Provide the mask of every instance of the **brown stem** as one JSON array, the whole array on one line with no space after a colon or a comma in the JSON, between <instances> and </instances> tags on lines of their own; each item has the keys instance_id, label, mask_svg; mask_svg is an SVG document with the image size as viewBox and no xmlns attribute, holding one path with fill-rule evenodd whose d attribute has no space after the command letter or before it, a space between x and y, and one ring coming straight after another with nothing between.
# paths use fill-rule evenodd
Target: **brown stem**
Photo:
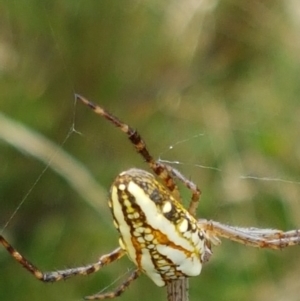
<instances>
[{"instance_id":1,"label":"brown stem","mask_svg":"<svg viewBox=\"0 0 300 301\"><path fill-rule=\"evenodd\" d=\"M188 293L189 285L188 278L183 278L185 279L181 279L175 280L167 284L167 301L189 301L189 291Z\"/></svg>"}]
</instances>

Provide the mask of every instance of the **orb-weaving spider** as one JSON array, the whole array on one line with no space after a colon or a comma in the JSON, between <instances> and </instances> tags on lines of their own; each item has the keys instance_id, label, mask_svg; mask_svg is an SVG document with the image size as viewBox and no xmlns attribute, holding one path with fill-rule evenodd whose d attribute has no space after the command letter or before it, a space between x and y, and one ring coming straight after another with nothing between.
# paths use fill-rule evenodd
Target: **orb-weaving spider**
<instances>
[{"instance_id":1,"label":"orb-weaving spider","mask_svg":"<svg viewBox=\"0 0 300 301\"><path fill-rule=\"evenodd\" d=\"M97 262L85 266L50 272L42 272L11 246L5 238L0 235L0 241L14 259L18 262L36 278L44 282L53 282L69 278L76 275L87 275L95 272L126 254L134 263L136 267L126 280L113 292L96 294L84 298L88 300L111 298L121 295L130 284L134 280L143 272L159 286L163 286L171 283L175 280L182 279L200 274L202 265L211 256L211 244L218 245L220 242L218 237L226 238L252 247L277 249L300 244L300 230L295 230L284 232L279 230L235 227L204 219L196 220L195 215L200 195L200 189L177 170L170 166L155 160L148 151L144 142L138 132L109 113L99 106L92 103L80 95L75 96L96 113L106 118L126 134L138 153L142 156L156 175L160 178L161 182L157 181L153 175L145 171L137 169L130 169L119 174L111 186L108 204L112 212L114 223L119 233L119 247L107 255L101 256ZM181 198L175 180L179 180L192 191L192 197L188 210L181 205Z\"/></svg>"}]
</instances>

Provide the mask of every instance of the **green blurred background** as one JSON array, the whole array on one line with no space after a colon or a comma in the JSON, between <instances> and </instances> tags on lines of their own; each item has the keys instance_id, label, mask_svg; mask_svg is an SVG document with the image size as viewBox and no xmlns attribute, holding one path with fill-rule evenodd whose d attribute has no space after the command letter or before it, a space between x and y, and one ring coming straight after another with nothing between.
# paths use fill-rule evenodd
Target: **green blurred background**
<instances>
[{"instance_id":1,"label":"green blurred background","mask_svg":"<svg viewBox=\"0 0 300 301\"><path fill-rule=\"evenodd\" d=\"M98 198L98 210L68 184L68 178L59 176L51 166L43 173L45 163L0 139L0 228L13 245L43 270L53 270L90 263L117 246L117 234L111 223L105 196L114 177L123 170L134 166L147 168L122 133L80 104L74 105L74 93L79 93L100 104L139 130L153 155L162 159L182 163L175 166L199 185L203 193L197 216L235 225L288 229L300 227L300 141L299 137L300 119L300 15L299 1L253 0L195 1L117 0L79 1L64 0L42 1L7 1L0 2L0 112L30 130L40 133L84 165L95 178L105 193ZM253 249L225 241L214 252L210 262L204 266L202 274L190 280L190 300L226 300L260 301L299 300L300 276L299 247L279 252ZM75 278L56 284L41 284L17 264L0 247L0 300L65 300L80 300L83 296L95 293L117 280L121 281L132 264L125 258L92 276ZM156 287L147 277L141 276L119 300L165 300L165 289ZM2 130L25 145L27 140L2 126ZM28 192L28 196L9 224L5 225ZM186 206L191 193L181 186ZM57 154L52 151L46 155L53 158ZM262 178L251 179L246 176Z\"/></svg>"}]
</instances>

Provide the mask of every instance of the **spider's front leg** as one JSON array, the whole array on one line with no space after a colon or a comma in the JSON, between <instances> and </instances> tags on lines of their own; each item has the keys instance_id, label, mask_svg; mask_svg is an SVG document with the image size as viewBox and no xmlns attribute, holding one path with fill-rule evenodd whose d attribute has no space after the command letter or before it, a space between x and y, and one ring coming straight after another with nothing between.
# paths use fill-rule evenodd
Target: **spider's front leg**
<instances>
[{"instance_id":1,"label":"spider's front leg","mask_svg":"<svg viewBox=\"0 0 300 301\"><path fill-rule=\"evenodd\" d=\"M181 181L186 187L192 191L192 197L189 205L188 212L194 216L196 216L196 212L201 194L201 190L199 188L195 183L188 179L183 175L182 176L181 172L174 168L168 165L164 165L164 169L165 167L166 169L172 177L177 179Z\"/></svg>"},{"instance_id":2,"label":"spider's front leg","mask_svg":"<svg viewBox=\"0 0 300 301\"><path fill-rule=\"evenodd\" d=\"M0 242L6 249L15 260L19 263L37 279L44 282L55 282L60 280L69 278L73 276L80 275L87 275L96 272L104 266L109 264L118 259L122 257L125 253L120 247L108 254L101 256L99 260L95 263L89 264L85 266L72 268L68 269L55 271L43 272L34 265L22 255L11 245L9 243L1 234L0 236Z\"/></svg>"},{"instance_id":3,"label":"spider's front leg","mask_svg":"<svg viewBox=\"0 0 300 301\"><path fill-rule=\"evenodd\" d=\"M129 125L123 122L100 106L93 103L87 99L80 95L76 94L75 98L79 100L91 109L97 114L107 119L117 127L124 133L126 134L130 141L134 146L136 150L143 158L148 164L153 171L165 184L168 189L177 200L181 202L181 197L177 186L175 182L175 178L179 180L188 188L192 191L192 200L189 207L189 211L192 215L196 216L196 209L198 205L199 199L201 192L199 188L195 184L180 173L179 171L172 167L156 160L153 157L148 150L144 141L139 133L133 128Z\"/></svg>"}]
</instances>

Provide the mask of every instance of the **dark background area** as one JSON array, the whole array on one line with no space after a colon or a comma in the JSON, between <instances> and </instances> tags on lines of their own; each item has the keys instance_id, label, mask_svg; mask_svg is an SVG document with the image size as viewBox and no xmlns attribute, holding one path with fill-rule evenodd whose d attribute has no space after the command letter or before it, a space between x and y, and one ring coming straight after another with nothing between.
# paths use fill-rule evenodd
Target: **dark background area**
<instances>
[{"instance_id":1,"label":"dark background area","mask_svg":"<svg viewBox=\"0 0 300 301\"><path fill-rule=\"evenodd\" d=\"M154 157L182 163L174 166L199 185L203 193L197 216L235 225L285 229L300 228L300 105L299 101L300 55L300 7L298 1L248 1L244 0L206 1L126 1L107 0L95 1L1 1L0 6L0 109L2 115L47 138L85 167L94 177L104 192L99 198L98 210L68 184L68 178L59 176L51 166L50 158L57 156L55 152L46 152L49 168L42 174L46 165L38 157L10 144L2 137L3 132L25 145L35 146L26 139L1 125L0 153L0 229L13 245L43 270L53 270L90 263L117 246L117 233L111 222L105 196L115 175L130 167L147 168L122 133L79 103L74 106L74 93L79 93L103 106L140 131ZM199 276L190 280L190 300L299 301L299 247L278 252L247 248L232 242L223 241ZM0 300L65 300L79 300L108 286L111 290L132 265L126 257L90 277L79 277L51 285L38 282L0 248ZM165 300L165 289L156 287L146 276L141 276L119 300ZM5 225L29 190L29 195L9 224ZM186 207L191 193L181 187ZM73 125L80 134L74 132L64 141ZM261 179L244 178L248 176Z\"/></svg>"}]
</instances>

